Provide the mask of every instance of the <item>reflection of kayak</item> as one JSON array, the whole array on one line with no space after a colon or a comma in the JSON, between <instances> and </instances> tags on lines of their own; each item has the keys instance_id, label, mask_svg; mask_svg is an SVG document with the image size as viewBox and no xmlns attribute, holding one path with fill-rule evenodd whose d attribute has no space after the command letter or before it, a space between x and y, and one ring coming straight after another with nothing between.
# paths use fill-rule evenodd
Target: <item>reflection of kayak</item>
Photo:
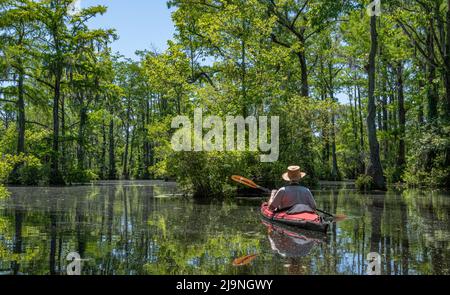
<instances>
[{"instance_id":1,"label":"reflection of kayak","mask_svg":"<svg viewBox=\"0 0 450 295\"><path fill-rule=\"evenodd\" d=\"M308 230L323 232L327 232L330 222L326 220L321 216L315 213L311 213L307 212L291 214L289 211L285 211L277 213L272 212L269 208L268 204L264 203L261 207L261 213L264 218L270 221L285 224L291 226Z\"/></svg>"},{"instance_id":2,"label":"reflection of kayak","mask_svg":"<svg viewBox=\"0 0 450 295\"><path fill-rule=\"evenodd\" d=\"M263 224L268 228L269 232L268 236L272 250L284 257L303 257L308 255L315 246L325 241L326 237L323 233L314 232L286 226L280 226L263 220Z\"/></svg>"}]
</instances>

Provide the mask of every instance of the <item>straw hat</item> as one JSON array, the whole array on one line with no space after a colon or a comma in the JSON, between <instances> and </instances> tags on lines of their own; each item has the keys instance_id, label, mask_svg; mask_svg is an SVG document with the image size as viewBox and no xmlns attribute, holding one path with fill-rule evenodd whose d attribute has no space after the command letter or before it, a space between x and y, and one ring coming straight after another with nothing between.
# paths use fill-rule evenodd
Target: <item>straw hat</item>
<instances>
[{"instance_id":1,"label":"straw hat","mask_svg":"<svg viewBox=\"0 0 450 295\"><path fill-rule=\"evenodd\" d=\"M298 181L305 177L306 175L306 173L302 172L300 167L298 166L290 166L289 168L288 166L288 171L282 175L282 177L285 181L289 182L293 182Z\"/></svg>"}]
</instances>

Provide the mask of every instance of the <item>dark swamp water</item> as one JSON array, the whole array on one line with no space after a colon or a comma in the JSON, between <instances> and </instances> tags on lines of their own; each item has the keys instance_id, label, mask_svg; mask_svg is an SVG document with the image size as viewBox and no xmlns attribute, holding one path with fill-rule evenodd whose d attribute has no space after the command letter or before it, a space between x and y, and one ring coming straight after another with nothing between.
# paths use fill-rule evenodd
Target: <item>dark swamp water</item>
<instances>
[{"instance_id":1,"label":"dark swamp water","mask_svg":"<svg viewBox=\"0 0 450 295\"><path fill-rule=\"evenodd\" d=\"M263 223L259 214L260 199L249 200L241 199L211 203L199 203L179 196L175 185L161 182L110 182L86 186L62 188L9 188L11 196L0 201L0 274L66 274L67 254L78 251L82 259L82 274L118 275L155 274L366 274L368 253L375 252L380 253L382 273L395 275L418 274L450 274L450 196L442 193L411 190L383 195L363 195L343 186L313 191L319 207L333 213L346 214L348 219L333 225L327 236L302 231L276 227ZM256 255L247 265L233 266L235 259L247 255Z\"/></svg>"}]
</instances>

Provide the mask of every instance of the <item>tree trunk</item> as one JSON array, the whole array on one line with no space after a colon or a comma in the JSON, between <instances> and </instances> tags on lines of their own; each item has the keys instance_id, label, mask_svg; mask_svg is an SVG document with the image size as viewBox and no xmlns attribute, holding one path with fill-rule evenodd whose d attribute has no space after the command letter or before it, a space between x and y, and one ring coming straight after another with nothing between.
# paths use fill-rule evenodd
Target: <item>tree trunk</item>
<instances>
[{"instance_id":1,"label":"tree trunk","mask_svg":"<svg viewBox=\"0 0 450 295\"><path fill-rule=\"evenodd\" d=\"M331 119L332 127L331 133L332 139L332 168L331 175L333 180L336 181L340 180L340 172L338 166L337 158L336 137L336 115L334 111L334 109L332 109ZM336 100L334 96L334 87L333 66L330 62L328 66L329 80L329 92L330 97L333 102L333 103L337 101Z\"/></svg>"},{"instance_id":2,"label":"tree trunk","mask_svg":"<svg viewBox=\"0 0 450 295\"><path fill-rule=\"evenodd\" d=\"M447 0L446 26L447 32L446 36L445 49L445 63L446 67L445 76L446 100L446 108L444 120L448 123L450 123L450 0ZM450 167L450 145L447 144L445 160L444 167ZM450 187L450 177L447 177L446 187Z\"/></svg>"},{"instance_id":3,"label":"tree trunk","mask_svg":"<svg viewBox=\"0 0 450 295\"><path fill-rule=\"evenodd\" d=\"M130 131L130 127L128 122L127 121L125 128L126 128L125 147L124 155L123 160L123 175L124 179L128 180L129 179L128 164L129 149Z\"/></svg>"},{"instance_id":4,"label":"tree trunk","mask_svg":"<svg viewBox=\"0 0 450 295\"><path fill-rule=\"evenodd\" d=\"M150 179L149 168L151 164L150 159L150 145L146 131L146 125L150 124L150 104L147 100L145 103L145 113L143 114L143 118L142 122L143 126L142 128L143 138L143 154L144 152L143 158L144 158L143 162L144 164L142 176L143 179Z\"/></svg>"},{"instance_id":5,"label":"tree trunk","mask_svg":"<svg viewBox=\"0 0 450 295\"><path fill-rule=\"evenodd\" d=\"M106 155L107 143L106 128L104 119L103 118L102 125L102 129L101 127L102 133L102 146L100 163L101 177L103 179L107 178L106 177Z\"/></svg>"},{"instance_id":6,"label":"tree trunk","mask_svg":"<svg viewBox=\"0 0 450 295\"><path fill-rule=\"evenodd\" d=\"M417 117L419 125L418 123L418 125L421 126L423 125L425 121L424 102L421 94L418 110L418 117ZM419 84L419 89L420 93L422 94L426 86L425 84L426 84L424 79L420 79ZM423 67L422 69L423 73L426 73L427 72L427 68L425 63L421 66Z\"/></svg>"},{"instance_id":7,"label":"tree trunk","mask_svg":"<svg viewBox=\"0 0 450 295\"><path fill-rule=\"evenodd\" d=\"M87 115L87 109L85 106L81 107L79 117L80 115L80 120L78 136L78 142L77 157L78 167L79 171L84 171L85 169L85 133L88 116Z\"/></svg>"},{"instance_id":8,"label":"tree trunk","mask_svg":"<svg viewBox=\"0 0 450 295\"><path fill-rule=\"evenodd\" d=\"M432 62L428 62L428 96L427 94L428 100L428 119L429 123L435 123L438 116L438 109L439 99L438 95L437 86L435 83L436 75L436 66ZM435 60L435 49L433 33L433 21L430 21L430 27L427 34L427 47L430 60Z\"/></svg>"},{"instance_id":9,"label":"tree trunk","mask_svg":"<svg viewBox=\"0 0 450 295\"><path fill-rule=\"evenodd\" d=\"M401 176L405 167L406 161L405 139L406 127L406 113L404 101L404 94L403 71L403 65L400 61L397 66L397 80L398 102L399 129L400 132L398 156L397 160L397 164L399 171L399 176Z\"/></svg>"},{"instance_id":10,"label":"tree trunk","mask_svg":"<svg viewBox=\"0 0 450 295\"><path fill-rule=\"evenodd\" d=\"M383 130L385 134L383 142L383 146L384 160L387 161L389 160L389 141L387 137L388 132L389 128L388 117L388 112L387 105L388 103L387 84L389 81L389 79L386 66L384 66L383 72L382 87L383 91L382 92L381 100L382 116Z\"/></svg>"},{"instance_id":11,"label":"tree trunk","mask_svg":"<svg viewBox=\"0 0 450 295\"><path fill-rule=\"evenodd\" d=\"M360 157L361 165L360 174L365 173L366 168L365 161L365 142L364 137L365 139L364 133L364 129L363 110L362 105L361 90L359 86L357 86L357 96L358 102L359 116L359 120L360 144Z\"/></svg>"},{"instance_id":12,"label":"tree trunk","mask_svg":"<svg viewBox=\"0 0 450 295\"><path fill-rule=\"evenodd\" d=\"M361 149L360 153L361 165L360 173L362 174L366 172L366 162L365 151L364 130L364 126L363 111L361 97L361 90L358 85L356 88L358 95L358 103L359 123L359 145Z\"/></svg>"},{"instance_id":13,"label":"tree trunk","mask_svg":"<svg viewBox=\"0 0 450 295\"><path fill-rule=\"evenodd\" d=\"M61 93L61 82L62 72L61 65L58 63L55 78L54 90L53 109L53 138L52 149L51 164L50 179L49 181L51 185L60 185L65 183L60 172L59 167L59 122L59 105Z\"/></svg>"},{"instance_id":14,"label":"tree trunk","mask_svg":"<svg viewBox=\"0 0 450 295\"><path fill-rule=\"evenodd\" d=\"M300 62L301 72L301 96L305 97L309 97L309 89L308 74L307 63L306 58L304 52L300 52L297 54Z\"/></svg>"},{"instance_id":15,"label":"tree trunk","mask_svg":"<svg viewBox=\"0 0 450 295\"><path fill-rule=\"evenodd\" d=\"M336 117L334 113L332 115L332 174L331 172L333 181L337 181L341 179L338 164L337 157L336 138Z\"/></svg>"},{"instance_id":16,"label":"tree trunk","mask_svg":"<svg viewBox=\"0 0 450 295\"><path fill-rule=\"evenodd\" d=\"M66 144L64 139L66 138L66 122L65 101L65 96L63 92L60 99L61 101L60 107L61 105L61 139L62 137L63 141L61 144L61 167L62 171L67 171L66 163L67 161L68 156L66 152L66 148L67 144Z\"/></svg>"},{"instance_id":17,"label":"tree trunk","mask_svg":"<svg viewBox=\"0 0 450 295\"><path fill-rule=\"evenodd\" d=\"M355 96L354 93L349 95L350 99L350 105L351 115L352 127L354 139L354 147L356 148L357 154L357 159L356 157L357 163L358 163L360 162L360 156L359 156L361 152L360 147L358 143L358 129L356 119L357 106L357 102L356 95ZM358 164L354 167L351 178L356 179L358 175L359 171L358 172L359 167ZM354 92L352 88L349 88L350 92Z\"/></svg>"},{"instance_id":18,"label":"tree trunk","mask_svg":"<svg viewBox=\"0 0 450 295\"><path fill-rule=\"evenodd\" d=\"M21 64L20 67L18 83L18 100L17 104L18 110L18 118L17 116L18 124L18 139L17 152L18 154L25 153L25 139L26 117L25 113L24 90L24 74Z\"/></svg>"},{"instance_id":19,"label":"tree trunk","mask_svg":"<svg viewBox=\"0 0 450 295\"><path fill-rule=\"evenodd\" d=\"M445 78L444 80L446 92L445 115L445 120L450 121L450 0L447 0L446 24L446 33L445 44L445 51L444 58L445 68L444 75L445 73Z\"/></svg>"},{"instance_id":20,"label":"tree trunk","mask_svg":"<svg viewBox=\"0 0 450 295\"><path fill-rule=\"evenodd\" d=\"M113 116L110 120L109 129L109 180L116 180L117 177L116 172L116 166L115 151L114 130L114 119Z\"/></svg>"},{"instance_id":21,"label":"tree trunk","mask_svg":"<svg viewBox=\"0 0 450 295\"><path fill-rule=\"evenodd\" d=\"M241 42L241 88L242 94L243 116L246 117L248 116L248 108L247 91L246 78L247 74L246 61L246 43L244 39L242 39Z\"/></svg>"},{"instance_id":22,"label":"tree trunk","mask_svg":"<svg viewBox=\"0 0 450 295\"><path fill-rule=\"evenodd\" d=\"M432 62L428 61L428 91L427 95L428 101L428 109L427 120L429 124L433 125L437 125L438 114L439 94L438 90L438 86L435 82L436 78L436 66ZM430 23L427 34L427 49L429 56L430 60L435 60L435 48L433 32L434 28L433 20L430 20ZM432 149L427 153L425 161L425 169L429 170L433 167L434 161L436 157L436 152Z\"/></svg>"},{"instance_id":23,"label":"tree trunk","mask_svg":"<svg viewBox=\"0 0 450 295\"><path fill-rule=\"evenodd\" d=\"M367 174L373 178L375 188L383 190L386 189L385 178L384 180L383 170L380 159L380 152L375 121L376 117L375 91L376 71L376 57L378 45L378 37L376 24L377 20L375 15L371 17L371 49L369 59L368 75L369 77L369 92L368 96L369 100L368 105L368 116L367 120L370 154L370 160L367 169Z\"/></svg>"}]
</instances>

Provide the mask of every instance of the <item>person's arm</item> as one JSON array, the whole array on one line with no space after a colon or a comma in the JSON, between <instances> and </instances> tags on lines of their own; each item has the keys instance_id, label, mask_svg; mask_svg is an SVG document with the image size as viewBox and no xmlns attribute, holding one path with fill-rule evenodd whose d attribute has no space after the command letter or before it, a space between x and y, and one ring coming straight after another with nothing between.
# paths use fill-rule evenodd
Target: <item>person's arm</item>
<instances>
[{"instance_id":1,"label":"person's arm","mask_svg":"<svg viewBox=\"0 0 450 295\"><path fill-rule=\"evenodd\" d=\"M268 202L269 208L272 203L278 191L276 190L272 190L270 198Z\"/></svg>"},{"instance_id":2,"label":"person's arm","mask_svg":"<svg viewBox=\"0 0 450 295\"><path fill-rule=\"evenodd\" d=\"M269 205L269 209L273 211L278 209L281 205L281 202L284 195L284 189L280 189L275 195L272 200L272 201Z\"/></svg>"}]
</instances>

